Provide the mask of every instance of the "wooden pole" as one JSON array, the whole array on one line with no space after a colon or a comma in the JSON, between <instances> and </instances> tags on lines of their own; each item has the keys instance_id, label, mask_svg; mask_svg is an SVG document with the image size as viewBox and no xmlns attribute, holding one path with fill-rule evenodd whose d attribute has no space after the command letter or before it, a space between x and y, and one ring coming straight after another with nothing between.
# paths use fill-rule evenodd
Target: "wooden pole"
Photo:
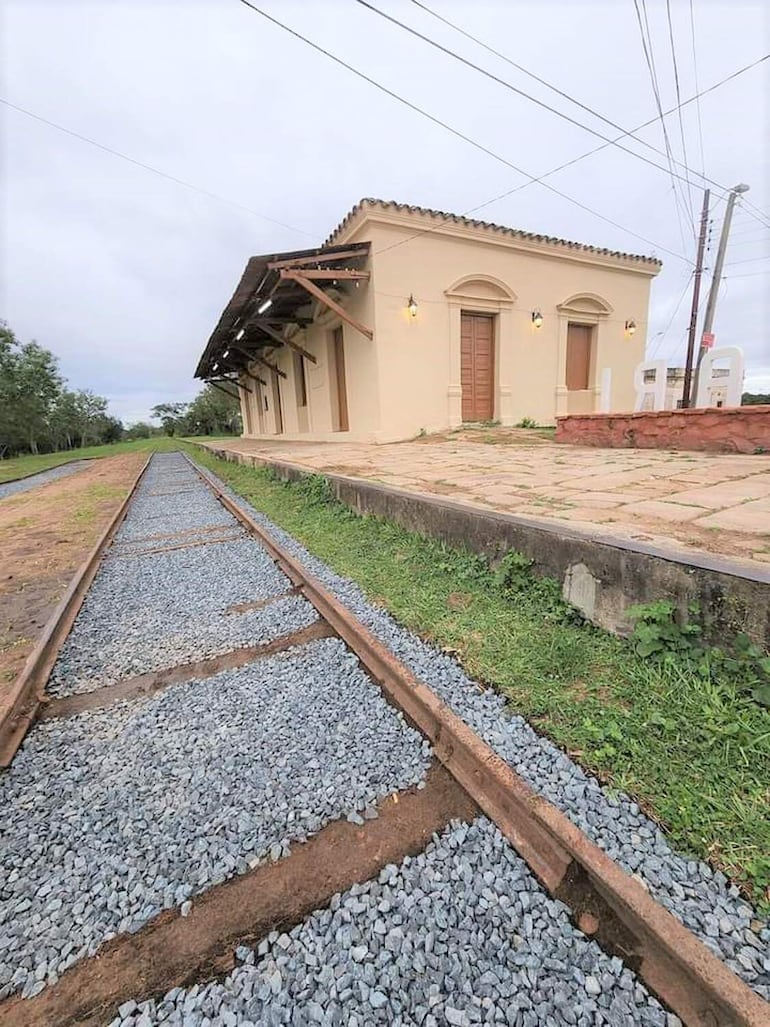
<instances>
[{"instance_id":1,"label":"wooden pole","mask_svg":"<svg viewBox=\"0 0 770 1027\"><path fill-rule=\"evenodd\" d=\"M706 189L704 193L700 230L694 276L693 295L687 347L682 402L682 407L687 409L691 404L691 387L697 320L705 243L708 221L710 190Z\"/></svg>"}]
</instances>

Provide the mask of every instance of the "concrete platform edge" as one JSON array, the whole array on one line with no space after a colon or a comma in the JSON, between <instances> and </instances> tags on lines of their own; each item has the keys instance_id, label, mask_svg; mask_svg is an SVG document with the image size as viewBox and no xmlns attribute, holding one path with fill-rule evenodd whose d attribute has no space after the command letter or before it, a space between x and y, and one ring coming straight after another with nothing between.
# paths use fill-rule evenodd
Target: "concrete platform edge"
<instances>
[{"instance_id":1,"label":"concrete platform edge","mask_svg":"<svg viewBox=\"0 0 770 1027\"><path fill-rule=\"evenodd\" d=\"M714 642L726 641L741 631L763 647L770 648L770 568L751 568L723 557L700 552L684 555L677 549L605 536L587 530L520 515L497 512L442 497L432 497L360 479L324 473L338 499L359 514L381 516L405 528L487 556L493 563L513 549L532 559L532 571L539 576L554 578L561 583L565 598L594 623L617 634L628 635L631 625L627 611L630 606L669 598L684 615L693 602L701 609L696 619L702 624L706 638ZM229 462L268 467L283 480L297 480L315 473L302 466L208 445L200 446Z\"/></svg>"}]
</instances>

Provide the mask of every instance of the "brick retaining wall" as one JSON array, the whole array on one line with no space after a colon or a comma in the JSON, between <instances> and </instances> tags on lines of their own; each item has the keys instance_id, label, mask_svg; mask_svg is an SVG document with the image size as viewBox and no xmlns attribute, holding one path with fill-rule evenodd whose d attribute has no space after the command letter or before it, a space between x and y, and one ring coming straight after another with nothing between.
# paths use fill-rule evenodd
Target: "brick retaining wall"
<instances>
[{"instance_id":1,"label":"brick retaining wall","mask_svg":"<svg viewBox=\"0 0 770 1027\"><path fill-rule=\"evenodd\" d=\"M576 414L557 417L556 442L611 448L643 448L748 453L770 452L770 405L729 408L714 408L616 414Z\"/></svg>"}]
</instances>

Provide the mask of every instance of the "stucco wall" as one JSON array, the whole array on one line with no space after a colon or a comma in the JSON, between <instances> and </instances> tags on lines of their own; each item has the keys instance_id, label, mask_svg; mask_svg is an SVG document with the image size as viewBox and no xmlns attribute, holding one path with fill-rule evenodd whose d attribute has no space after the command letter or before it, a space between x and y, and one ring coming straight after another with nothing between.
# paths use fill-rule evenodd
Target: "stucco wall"
<instances>
[{"instance_id":1,"label":"stucco wall","mask_svg":"<svg viewBox=\"0 0 770 1027\"><path fill-rule=\"evenodd\" d=\"M529 417L540 424L553 424L558 414L599 411L603 370L612 371L608 409L631 412L634 406L633 371L645 353L650 283L657 266L515 238L502 233L447 224L419 215L406 216L375 210L353 220L334 243L370 241L370 281L349 290L343 304L352 316L375 331L373 341L343 322L350 431L334 431L334 371L330 356L332 330L341 323L337 316L314 305L318 321L293 338L316 357L317 363L306 362L308 405L306 423L298 416L293 356L287 348L268 354L289 377L280 380L285 438L388 442L461 424L460 324L462 311L495 315L494 417L507 426ZM570 322L593 325L594 338L589 390L577 392L565 389L567 327ZM274 433L276 429L270 370L255 364L252 369L268 382L268 412L263 399L252 396L252 436ZM406 306L411 293L418 303L417 317L411 317ZM542 328L532 326L532 311L543 314ZM637 325L633 336L624 331L629 319Z\"/></svg>"},{"instance_id":2,"label":"stucco wall","mask_svg":"<svg viewBox=\"0 0 770 1027\"><path fill-rule=\"evenodd\" d=\"M461 238L431 231L415 237L416 226L387 225L372 221L356 230L372 240L373 283L376 302L375 326L382 390L382 436L400 438L460 423L460 311L465 310L496 314L495 418L512 425L527 416L542 424L554 424L556 413L598 411L602 369L611 368L610 409L634 410L633 370L645 353L651 270L648 265L640 272L574 257L545 256L512 248L511 239L478 232ZM595 324L595 359L591 372L590 393L568 393L565 386L567 324L571 321ZM410 293L418 302L417 316L411 319L405 307ZM531 316L536 309L544 315L541 329L533 328ZM626 320L636 321L636 332L630 337L625 331Z\"/></svg>"},{"instance_id":3,"label":"stucco wall","mask_svg":"<svg viewBox=\"0 0 770 1027\"><path fill-rule=\"evenodd\" d=\"M305 358L308 405L305 419L297 405L296 365L290 347L265 352L266 359L275 364L287 375L286 379L278 378L283 416L283 438L314 438L326 441L376 441L380 425L378 365L374 342L321 306L314 324L292 336L292 340L316 358L316 364ZM333 330L342 326L350 430L346 432L335 430L334 422L335 375L331 346ZM275 434L276 430L275 407L273 400L273 372L255 361L249 369L267 382L267 389L247 380L248 386L256 391L251 403L263 407L262 424L252 415L252 437ZM374 320L374 299L371 291L364 282L358 289L352 286L343 304L352 317L372 328ZM268 411L264 411L264 394L268 397ZM244 417L244 435L248 435Z\"/></svg>"}]
</instances>

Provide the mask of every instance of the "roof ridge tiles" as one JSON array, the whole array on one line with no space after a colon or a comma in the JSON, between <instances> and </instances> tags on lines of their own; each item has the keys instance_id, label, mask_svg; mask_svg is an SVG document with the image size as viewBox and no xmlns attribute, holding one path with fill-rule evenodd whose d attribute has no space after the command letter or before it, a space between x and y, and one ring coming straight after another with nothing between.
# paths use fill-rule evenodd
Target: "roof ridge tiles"
<instances>
[{"instance_id":1,"label":"roof ridge tiles","mask_svg":"<svg viewBox=\"0 0 770 1027\"><path fill-rule=\"evenodd\" d=\"M489 230L519 238L579 250L604 256L614 257L660 267L663 262L656 257L630 253L543 234L525 231L496 223L413 204L408 204L393 200L384 200L374 197L365 197L353 206L324 242L324 246L332 245L337 237L357 214L368 207L425 215L465 226Z\"/></svg>"}]
</instances>

